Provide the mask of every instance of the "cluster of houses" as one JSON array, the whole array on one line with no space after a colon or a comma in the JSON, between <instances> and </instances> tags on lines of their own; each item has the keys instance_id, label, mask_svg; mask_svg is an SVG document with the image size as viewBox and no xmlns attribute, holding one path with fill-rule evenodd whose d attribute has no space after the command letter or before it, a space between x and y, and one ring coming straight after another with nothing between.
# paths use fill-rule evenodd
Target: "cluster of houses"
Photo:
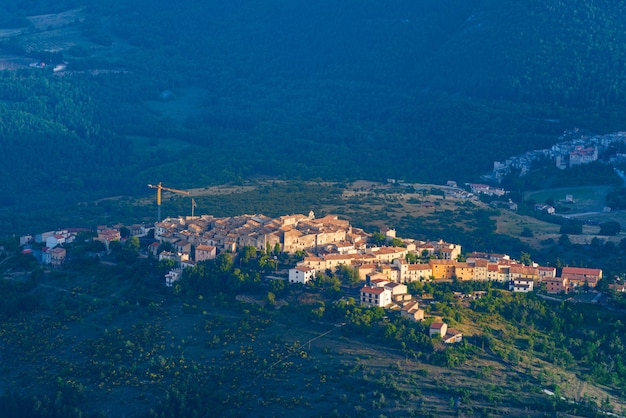
<instances>
[{"instance_id":1,"label":"cluster of houses","mask_svg":"<svg viewBox=\"0 0 626 418\"><path fill-rule=\"evenodd\" d=\"M317 219L311 211L307 216L299 214L272 218L262 215L245 215L223 218L206 215L191 217L167 218L151 227L136 225L127 228L131 236L145 237L153 227L155 241L148 246L148 253L160 260L174 260L174 267L165 277L166 286L172 286L182 275L183 270L205 260L215 259L220 252L236 252L247 246L289 253L300 253L304 255L303 260L289 270L288 282L305 284L316 278L318 272L334 271L342 265L354 268L365 285L359 290L359 302L365 306L400 310L401 316L417 321L425 319L424 300L416 300L407 292L407 284L416 281L430 281L469 280L507 283L512 292L532 292L541 284L549 294L568 293L577 288L593 288L602 277L601 269L563 267L558 276L556 267L523 264L503 254L472 253L464 257L460 245L440 241L423 241L398 238L394 229L383 229L388 242L401 243L402 246L372 246L369 234L332 214ZM25 252L31 252L44 263L58 268L65 262L66 251L62 244L72 243L80 229L47 232L19 238ZM459 342L463 336L440 321L434 321L429 331L431 335L439 335L445 343ZM112 227L98 226L94 239L103 243L107 250L112 241L121 241L121 225ZM158 251L164 243L169 243L172 251Z\"/></svg>"},{"instance_id":2,"label":"cluster of houses","mask_svg":"<svg viewBox=\"0 0 626 418\"><path fill-rule=\"evenodd\" d=\"M67 251L62 245L74 242L76 235L81 229L69 229L67 230L49 231L37 234L35 236L27 235L20 237L20 244L23 254L32 254L41 263L55 268L59 268L65 263L67 255ZM33 244L37 244L35 247Z\"/></svg>"},{"instance_id":3,"label":"cluster of houses","mask_svg":"<svg viewBox=\"0 0 626 418\"><path fill-rule=\"evenodd\" d=\"M59 268L66 262L67 256L67 249L63 246L74 243L79 233L84 232L94 232L85 228L69 228L67 229L50 231L39 233L35 235L25 235L20 237L19 242L23 254L32 254L41 264L50 266L54 268ZM98 226L96 230L97 236L93 239L103 243L107 252L109 250L109 244L114 241L122 241L121 232L122 225L116 225L112 227L106 226ZM147 226L138 224L127 227L131 236L143 237L147 235L151 228Z\"/></svg>"},{"instance_id":4,"label":"cluster of houses","mask_svg":"<svg viewBox=\"0 0 626 418\"><path fill-rule=\"evenodd\" d=\"M499 197L504 195L508 192L503 189L504 188L494 187L486 184L476 183L467 183L466 185L468 186L473 194L476 195L484 194L490 196L497 196Z\"/></svg>"},{"instance_id":5,"label":"cluster of houses","mask_svg":"<svg viewBox=\"0 0 626 418\"><path fill-rule=\"evenodd\" d=\"M294 215L271 218L261 214L219 218L208 215L193 217L168 218L155 224L155 241L149 248L149 252L156 257L160 246L165 243L170 243L173 251L159 252L159 260L168 259L174 260L177 267L166 280L169 287L180 277L182 269L193 266L197 262L214 258L221 252L236 252L247 245L262 250L270 249L288 253L311 251L345 253L356 253L364 249L370 235L361 229L352 227L349 222L332 215L317 219L312 211L307 215Z\"/></svg>"},{"instance_id":6,"label":"cluster of houses","mask_svg":"<svg viewBox=\"0 0 626 418\"><path fill-rule=\"evenodd\" d=\"M559 277L555 267L535 265L525 265L503 254L470 253L464 261L458 261L461 254L461 246L443 242L417 242L409 239L405 247L371 247L358 254L329 254L305 257L295 268L290 270L289 281L293 283L306 283L315 277L316 272L336 269L340 265L347 265L357 269L362 280L369 282L376 278L384 278L394 283L409 283L415 281L443 281L455 279L462 281L469 280L508 283L511 291L518 292L529 292L534 290L538 284L545 282L547 293L567 293L579 287L586 286L592 289L602 277L602 270L576 267L563 267ZM417 262L409 263L407 254L416 255Z\"/></svg>"},{"instance_id":7,"label":"cluster of houses","mask_svg":"<svg viewBox=\"0 0 626 418\"><path fill-rule=\"evenodd\" d=\"M369 235L362 230L351 226L348 221L340 220L337 216L329 215L317 219L312 211L307 215L293 215L270 218L264 215L243 215L234 217L218 218L208 215L193 217L168 218L156 224L155 237L158 241L175 244L180 241L186 241L193 246L204 245L214 246L219 251L230 251L235 252L241 247L252 246L258 249L279 248L281 252L292 253L334 246L343 246L343 251L349 251L364 245Z\"/></svg>"},{"instance_id":8,"label":"cluster of houses","mask_svg":"<svg viewBox=\"0 0 626 418\"><path fill-rule=\"evenodd\" d=\"M536 265L524 265L504 254L470 253L463 261L462 246L441 241L423 241L401 238L402 247L372 246L369 242L370 234L333 215L316 218L312 211L307 216L299 214L272 218L262 215L244 215L219 219L209 215L190 217L169 218L155 224L155 240L148 248L148 252L161 260L174 260L176 267L169 276L168 284L172 284L186 267L193 267L197 262L213 259L221 252L235 252L248 245L261 250L270 249L290 253L302 252L304 259L289 271L289 282L306 284L315 277L317 272L333 271L342 264L357 269L360 279L369 284L365 288L389 288L390 295L382 293L374 299L373 306L386 306L402 294L403 284L415 281L472 280L508 283L513 292L532 292L540 283L544 283L548 293L565 293L582 286L593 288L602 276L602 270L570 267L564 267L558 277L556 268ZM66 251L63 245L74 242L77 233L86 229L68 229L20 237L20 244L26 252L32 251L32 243L40 244L39 259L45 264L60 266L65 261ZM98 226L96 240L101 241L107 249L111 242L121 240L120 225L112 227ZM146 237L152 226L133 225L128 227L131 236ZM383 229L388 240L397 239L395 229ZM173 250L158 252L159 247L167 241ZM392 284L402 285L394 290ZM387 282L381 286L379 279Z\"/></svg>"},{"instance_id":9,"label":"cluster of houses","mask_svg":"<svg viewBox=\"0 0 626 418\"><path fill-rule=\"evenodd\" d=\"M547 293L555 294L568 293L577 288L593 288L602 277L602 270L598 269L571 267L563 267L559 276L555 267L541 266L536 264L525 265L502 254L472 253L468 255L465 261L460 261L461 249L460 245L447 243L442 241L428 242L404 240L405 247L368 247L364 252L353 254L330 253L318 256L308 256L289 272L289 283L305 283L315 278L317 272L331 271L342 265L347 265L357 270L361 279L367 284L359 290L359 301L363 306L400 310L402 316L417 321L423 320L425 312L407 291L406 284L415 281L442 281L459 280L490 281L508 284L510 290L514 292L531 292L543 284ZM462 335L454 330L447 330L445 325L437 321L438 331L431 330L431 334L439 332L444 342L450 343L459 341ZM413 263L405 261L412 258L418 261ZM407 257L410 253L416 257Z\"/></svg>"},{"instance_id":10,"label":"cluster of houses","mask_svg":"<svg viewBox=\"0 0 626 418\"><path fill-rule=\"evenodd\" d=\"M604 135L592 135L578 129L566 130L561 137L562 141L555 144L550 149L533 150L507 159L503 162L496 161L492 172L483 176L485 180L499 182L507 175L516 169L523 176L529 172L535 162L548 159L553 161L557 168L564 169L597 161L612 146L626 143L626 132L620 132ZM607 157L607 163L623 162L626 158L624 155L616 154Z\"/></svg>"}]
</instances>

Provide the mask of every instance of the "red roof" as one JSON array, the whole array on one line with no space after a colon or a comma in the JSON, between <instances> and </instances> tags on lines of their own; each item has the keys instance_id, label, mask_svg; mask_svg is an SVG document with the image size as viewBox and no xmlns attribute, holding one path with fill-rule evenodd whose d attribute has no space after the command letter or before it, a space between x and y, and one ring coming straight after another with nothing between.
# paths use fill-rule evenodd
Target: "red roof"
<instances>
[{"instance_id":1,"label":"red roof","mask_svg":"<svg viewBox=\"0 0 626 418\"><path fill-rule=\"evenodd\" d=\"M601 274L601 270L599 269L584 268L568 267L563 267L562 274L563 275L569 274L578 275L587 275L598 276Z\"/></svg>"},{"instance_id":2,"label":"red roof","mask_svg":"<svg viewBox=\"0 0 626 418\"><path fill-rule=\"evenodd\" d=\"M361 293L366 293L379 295L383 293L386 290L383 288L376 288L368 287L364 287L361 289Z\"/></svg>"},{"instance_id":3,"label":"red roof","mask_svg":"<svg viewBox=\"0 0 626 418\"><path fill-rule=\"evenodd\" d=\"M411 271L431 270L431 266L428 264L422 264L418 263L416 264L411 264L408 266L408 270Z\"/></svg>"},{"instance_id":4,"label":"red roof","mask_svg":"<svg viewBox=\"0 0 626 418\"><path fill-rule=\"evenodd\" d=\"M475 259L474 262L475 266L478 267L487 267L489 263L490 262L486 259Z\"/></svg>"}]
</instances>

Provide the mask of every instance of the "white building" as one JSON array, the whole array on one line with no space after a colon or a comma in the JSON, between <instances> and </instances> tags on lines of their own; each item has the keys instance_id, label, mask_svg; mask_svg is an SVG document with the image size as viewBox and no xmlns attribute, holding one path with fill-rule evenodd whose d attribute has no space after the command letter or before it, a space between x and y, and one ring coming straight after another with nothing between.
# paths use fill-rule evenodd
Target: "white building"
<instances>
[{"instance_id":1,"label":"white building","mask_svg":"<svg viewBox=\"0 0 626 418\"><path fill-rule=\"evenodd\" d=\"M49 231L45 232L38 234L35 235L35 242L38 243L45 243L48 237L55 235L55 231Z\"/></svg>"},{"instance_id":2,"label":"white building","mask_svg":"<svg viewBox=\"0 0 626 418\"><path fill-rule=\"evenodd\" d=\"M360 300L362 304L368 307L384 307L390 305L392 301L392 295L391 291L387 288L379 287L371 287L365 286L360 291Z\"/></svg>"},{"instance_id":3,"label":"white building","mask_svg":"<svg viewBox=\"0 0 626 418\"><path fill-rule=\"evenodd\" d=\"M521 278L516 278L510 282L509 289L515 292L521 292L525 293L532 292L534 287L534 283L533 279Z\"/></svg>"},{"instance_id":4,"label":"white building","mask_svg":"<svg viewBox=\"0 0 626 418\"><path fill-rule=\"evenodd\" d=\"M289 283L299 283L306 284L315 277L316 271L315 269L307 266L301 265L289 270Z\"/></svg>"},{"instance_id":5,"label":"white building","mask_svg":"<svg viewBox=\"0 0 626 418\"><path fill-rule=\"evenodd\" d=\"M172 287L175 282L179 280L182 276L182 269L180 268L178 269L174 269L169 272L165 275L166 286L168 287Z\"/></svg>"},{"instance_id":6,"label":"white building","mask_svg":"<svg viewBox=\"0 0 626 418\"><path fill-rule=\"evenodd\" d=\"M178 253L163 251L159 254L159 261L166 260L173 260L178 266L181 262L189 260L189 254Z\"/></svg>"},{"instance_id":7,"label":"white building","mask_svg":"<svg viewBox=\"0 0 626 418\"><path fill-rule=\"evenodd\" d=\"M64 235L62 234L55 234L46 238L46 246L52 248L56 247L58 245L65 243L66 239Z\"/></svg>"},{"instance_id":8,"label":"white building","mask_svg":"<svg viewBox=\"0 0 626 418\"><path fill-rule=\"evenodd\" d=\"M31 235L20 236L20 241L19 245L22 246L32 243L34 241L34 237Z\"/></svg>"}]
</instances>

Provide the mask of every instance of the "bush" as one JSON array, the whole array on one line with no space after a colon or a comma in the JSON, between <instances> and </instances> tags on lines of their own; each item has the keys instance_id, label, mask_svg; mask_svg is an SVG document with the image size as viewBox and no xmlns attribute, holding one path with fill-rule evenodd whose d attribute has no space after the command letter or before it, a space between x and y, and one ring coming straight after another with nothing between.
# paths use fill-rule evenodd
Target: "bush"
<instances>
[{"instance_id":1,"label":"bush","mask_svg":"<svg viewBox=\"0 0 626 418\"><path fill-rule=\"evenodd\" d=\"M600 226L600 230L599 235L609 236L613 236L618 234L621 230L621 226L619 222L615 221L606 221L608 222L601 223Z\"/></svg>"},{"instance_id":2,"label":"bush","mask_svg":"<svg viewBox=\"0 0 626 418\"><path fill-rule=\"evenodd\" d=\"M561 225L560 232L562 234L566 234L577 235L582 234L582 223L574 221L570 221Z\"/></svg>"},{"instance_id":3,"label":"bush","mask_svg":"<svg viewBox=\"0 0 626 418\"><path fill-rule=\"evenodd\" d=\"M526 237L530 238L534 236L533 232L527 227L524 227L521 233L520 232L520 236L525 237Z\"/></svg>"}]
</instances>

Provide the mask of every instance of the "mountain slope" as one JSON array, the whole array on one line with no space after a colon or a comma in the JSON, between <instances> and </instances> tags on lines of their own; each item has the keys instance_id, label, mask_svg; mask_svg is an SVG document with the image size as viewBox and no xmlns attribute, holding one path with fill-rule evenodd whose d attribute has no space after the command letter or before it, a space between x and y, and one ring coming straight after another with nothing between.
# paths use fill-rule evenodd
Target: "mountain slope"
<instances>
[{"instance_id":1,"label":"mountain slope","mask_svg":"<svg viewBox=\"0 0 626 418\"><path fill-rule=\"evenodd\" d=\"M185 187L255 176L337 179L391 177L424 182L473 181L492 166L492 162L532 149L549 147L563 129L578 125L601 132L624 129L624 66L626 55L623 7L618 3L585 0L530 2L482 0L437 2L419 1L376 1L314 2L236 0L231 2L111 1L73 1L57 2L33 1L8 10L0 49L14 62L52 57L69 61L63 78L45 70L5 76L0 94L6 115L22 114L27 116L6 118L0 141L6 151L2 158L13 181L0 187L6 202L16 201L24 188L36 194L71 189L68 198L85 198L85 188L104 194L136 193L139 188L131 182L109 181L111 174L121 179L132 177L137 184L160 181ZM59 27L35 25L31 14L61 12L73 7L81 16ZM53 154L57 165L40 161L51 144L60 150L69 140L79 144L77 152ZM15 98L25 79L39 90ZM33 145L23 148L14 143L14 132ZM193 107L185 94L194 91ZM60 90L72 100L58 99ZM48 178L46 186L32 178ZM22 156L36 149L38 157ZM107 161L98 162L100 148ZM193 149L171 145L189 143ZM28 126L46 126L44 132Z\"/></svg>"}]
</instances>

